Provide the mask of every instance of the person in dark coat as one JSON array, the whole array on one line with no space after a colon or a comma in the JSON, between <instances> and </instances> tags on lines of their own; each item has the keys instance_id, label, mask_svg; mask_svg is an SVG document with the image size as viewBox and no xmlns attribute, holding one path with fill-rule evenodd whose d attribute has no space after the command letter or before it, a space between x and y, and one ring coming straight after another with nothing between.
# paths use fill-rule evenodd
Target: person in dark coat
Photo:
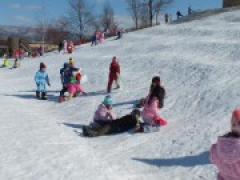
<instances>
[{"instance_id":1,"label":"person in dark coat","mask_svg":"<svg viewBox=\"0 0 240 180\"><path fill-rule=\"evenodd\" d=\"M180 11L177 11L176 16L177 14L177 19L181 18L179 17L183 17L183 16Z\"/></svg>"},{"instance_id":2,"label":"person in dark coat","mask_svg":"<svg viewBox=\"0 0 240 180\"><path fill-rule=\"evenodd\" d=\"M131 112L131 113L120 118L114 119L116 120L111 121L103 126L99 126L95 127L90 125L90 126L82 126L83 136L90 137L95 137L104 135L108 135L126 132L126 131L133 130L136 132L141 132L139 131L141 128L141 112L137 109L136 109Z\"/></svg>"}]
</instances>

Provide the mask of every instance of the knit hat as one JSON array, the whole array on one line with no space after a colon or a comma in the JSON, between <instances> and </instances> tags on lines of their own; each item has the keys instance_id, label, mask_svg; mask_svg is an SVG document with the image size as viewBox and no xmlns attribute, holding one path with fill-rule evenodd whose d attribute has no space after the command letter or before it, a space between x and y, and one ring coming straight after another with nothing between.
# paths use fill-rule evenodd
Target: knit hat
<instances>
[{"instance_id":1,"label":"knit hat","mask_svg":"<svg viewBox=\"0 0 240 180\"><path fill-rule=\"evenodd\" d=\"M46 68L46 66L42 61L40 64L40 69L42 69Z\"/></svg>"},{"instance_id":2,"label":"knit hat","mask_svg":"<svg viewBox=\"0 0 240 180\"><path fill-rule=\"evenodd\" d=\"M104 105L108 105L112 106L113 105L113 101L111 96L109 95L105 97L103 103Z\"/></svg>"},{"instance_id":3,"label":"knit hat","mask_svg":"<svg viewBox=\"0 0 240 180\"><path fill-rule=\"evenodd\" d=\"M235 119L235 120L240 122L240 109L235 109L232 114L232 117L236 118Z\"/></svg>"},{"instance_id":4,"label":"knit hat","mask_svg":"<svg viewBox=\"0 0 240 180\"><path fill-rule=\"evenodd\" d=\"M74 65L76 63L74 61L70 56L69 61L69 65Z\"/></svg>"}]
</instances>

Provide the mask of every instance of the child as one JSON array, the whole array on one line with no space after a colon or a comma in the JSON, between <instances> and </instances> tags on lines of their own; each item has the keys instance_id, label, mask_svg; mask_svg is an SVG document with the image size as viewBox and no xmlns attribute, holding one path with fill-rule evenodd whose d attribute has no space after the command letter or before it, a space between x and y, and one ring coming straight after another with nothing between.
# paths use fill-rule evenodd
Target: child
<instances>
[{"instance_id":1,"label":"child","mask_svg":"<svg viewBox=\"0 0 240 180\"><path fill-rule=\"evenodd\" d=\"M96 112L95 113L94 118L94 122L100 125L104 125L116 119L116 116L112 109L113 101L111 97L112 96L106 96L104 100L99 106Z\"/></svg>"},{"instance_id":2,"label":"child","mask_svg":"<svg viewBox=\"0 0 240 180\"><path fill-rule=\"evenodd\" d=\"M150 84L149 94L151 94L151 93L154 88L154 87L162 85L161 84L160 77L158 76L154 76L152 79L151 86ZM136 108L142 108L143 107L145 102L145 98L141 98L143 99L138 100L136 104L135 105Z\"/></svg>"},{"instance_id":3,"label":"child","mask_svg":"<svg viewBox=\"0 0 240 180\"><path fill-rule=\"evenodd\" d=\"M83 134L84 136L93 137L110 134L120 133L125 132L131 129L138 128L140 123L140 111L138 110L134 110L129 114L120 118L116 119L116 116L112 109L112 100L111 96L106 96L102 104L100 104L94 116L94 122L89 126L83 126Z\"/></svg>"},{"instance_id":4,"label":"child","mask_svg":"<svg viewBox=\"0 0 240 180\"><path fill-rule=\"evenodd\" d=\"M7 55L4 55L4 58L3 63L1 67L2 68L10 68L11 66L11 65L7 57Z\"/></svg>"},{"instance_id":5,"label":"child","mask_svg":"<svg viewBox=\"0 0 240 180\"><path fill-rule=\"evenodd\" d=\"M36 73L35 77L35 81L37 86L36 96L38 99L47 100L47 89L46 85L50 86L49 78L47 73L46 72L46 65L44 63L40 63L40 70Z\"/></svg>"},{"instance_id":6,"label":"child","mask_svg":"<svg viewBox=\"0 0 240 180\"><path fill-rule=\"evenodd\" d=\"M159 127L162 126L166 125L167 123L165 120L160 117L159 112L160 114L160 109L163 107L165 94L165 89L159 85L154 86L156 87L152 87L152 90L151 88L150 93L145 100L144 104L144 108L142 114L143 119L144 123L144 132L153 131L158 131Z\"/></svg>"},{"instance_id":7,"label":"child","mask_svg":"<svg viewBox=\"0 0 240 180\"><path fill-rule=\"evenodd\" d=\"M69 95L66 99L66 100L70 100L74 97L75 97L80 93L84 94L85 95L87 94L82 87L80 83L81 83L81 79L83 75L83 73L82 73L80 68L77 72L73 72L72 70L72 78L71 76L70 81L67 87Z\"/></svg>"},{"instance_id":8,"label":"child","mask_svg":"<svg viewBox=\"0 0 240 180\"><path fill-rule=\"evenodd\" d=\"M20 67L20 63L19 59L16 58L12 67L12 69L15 68L19 68Z\"/></svg>"},{"instance_id":9,"label":"child","mask_svg":"<svg viewBox=\"0 0 240 180\"><path fill-rule=\"evenodd\" d=\"M117 89L120 88L119 82L120 76L120 66L118 62L116 57L114 56L110 65L109 71L110 69L109 76L108 84L107 88L107 92L110 93L112 89L112 85L115 80L116 84L116 87Z\"/></svg>"},{"instance_id":10,"label":"child","mask_svg":"<svg viewBox=\"0 0 240 180\"><path fill-rule=\"evenodd\" d=\"M231 124L231 132L223 136L218 138L218 140L216 144L212 145L211 150L210 156L212 163L216 165L219 171L218 178L218 180L239 180L240 174L240 109L236 109L233 113L232 115Z\"/></svg>"}]
</instances>

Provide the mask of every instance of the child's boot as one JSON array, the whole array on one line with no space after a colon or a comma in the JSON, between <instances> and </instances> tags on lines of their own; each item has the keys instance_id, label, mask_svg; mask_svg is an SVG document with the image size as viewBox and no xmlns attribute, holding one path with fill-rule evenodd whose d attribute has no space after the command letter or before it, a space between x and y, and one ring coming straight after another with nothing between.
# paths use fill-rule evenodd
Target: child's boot
<instances>
[{"instance_id":1,"label":"child's boot","mask_svg":"<svg viewBox=\"0 0 240 180\"><path fill-rule=\"evenodd\" d=\"M43 100L47 100L47 96L46 92L42 92L42 96L41 99Z\"/></svg>"},{"instance_id":2,"label":"child's boot","mask_svg":"<svg viewBox=\"0 0 240 180\"><path fill-rule=\"evenodd\" d=\"M38 91L36 91L36 98L39 99L40 99L40 92Z\"/></svg>"}]
</instances>

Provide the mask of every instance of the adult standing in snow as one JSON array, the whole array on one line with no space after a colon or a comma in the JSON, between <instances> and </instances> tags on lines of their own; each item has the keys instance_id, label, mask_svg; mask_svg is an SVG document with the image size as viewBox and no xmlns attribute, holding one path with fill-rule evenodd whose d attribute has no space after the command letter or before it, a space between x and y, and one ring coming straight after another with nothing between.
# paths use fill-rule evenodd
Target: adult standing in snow
<instances>
[{"instance_id":1,"label":"adult standing in snow","mask_svg":"<svg viewBox=\"0 0 240 180\"><path fill-rule=\"evenodd\" d=\"M59 53L63 50L64 46L63 41L60 41L58 45L58 49Z\"/></svg>"},{"instance_id":2,"label":"adult standing in snow","mask_svg":"<svg viewBox=\"0 0 240 180\"><path fill-rule=\"evenodd\" d=\"M168 22L169 19L169 17L168 13L165 13L164 17L165 21L165 24L168 24L169 20Z\"/></svg>"},{"instance_id":3,"label":"adult standing in snow","mask_svg":"<svg viewBox=\"0 0 240 180\"><path fill-rule=\"evenodd\" d=\"M92 45L96 46L97 44L97 42L96 31L92 37L92 41L91 46L94 46Z\"/></svg>"},{"instance_id":4,"label":"adult standing in snow","mask_svg":"<svg viewBox=\"0 0 240 180\"><path fill-rule=\"evenodd\" d=\"M119 82L120 76L120 66L118 62L116 57L114 56L110 65L109 72L110 70L109 75L109 77L107 89L107 92L110 93L112 89L112 85L114 81L116 83L116 87L117 89L120 88Z\"/></svg>"},{"instance_id":5,"label":"adult standing in snow","mask_svg":"<svg viewBox=\"0 0 240 180\"><path fill-rule=\"evenodd\" d=\"M165 89L161 86L159 85L155 85L157 86L151 86L150 93L145 99L144 106L142 114L143 119L144 123L144 131L158 131L159 127L167 124L167 121L166 121L160 117L160 109L163 108L164 104L165 93Z\"/></svg>"},{"instance_id":6,"label":"adult standing in snow","mask_svg":"<svg viewBox=\"0 0 240 180\"><path fill-rule=\"evenodd\" d=\"M67 40L65 40L63 41L64 47L64 53L67 53L68 51L68 44Z\"/></svg>"},{"instance_id":7,"label":"adult standing in snow","mask_svg":"<svg viewBox=\"0 0 240 180\"><path fill-rule=\"evenodd\" d=\"M231 125L231 132L221 137L219 137L217 143L212 146L211 148L210 159L211 157L211 162L216 165L219 171L218 178L218 180L239 180L240 174L240 109L236 109L232 114Z\"/></svg>"},{"instance_id":8,"label":"adult standing in snow","mask_svg":"<svg viewBox=\"0 0 240 180\"><path fill-rule=\"evenodd\" d=\"M193 12L191 6L189 6L188 9L188 15L191 15Z\"/></svg>"},{"instance_id":9,"label":"adult standing in snow","mask_svg":"<svg viewBox=\"0 0 240 180\"><path fill-rule=\"evenodd\" d=\"M46 65L44 63L40 63L40 69L35 75L35 80L37 87L36 96L38 99L47 100L47 85L50 86L50 83L48 75L46 71Z\"/></svg>"},{"instance_id":10,"label":"adult standing in snow","mask_svg":"<svg viewBox=\"0 0 240 180\"><path fill-rule=\"evenodd\" d=\"M179 10L178 10L176 14L177 15L177 19L180 19L182 16L183 18L183 16Z\"/></svg>"},{"instance_id":11,"label":"adult standing in snow","mask_svg":"<svg viewBox=\"0 0 240 180\"><path fill-rule=\"evenodd\" d=\"M105 33L103 32L101 32L100 35L99 39L100 38L99 40L101 44L104 43L105 39Z\"/></svg>"}]
</instances>

